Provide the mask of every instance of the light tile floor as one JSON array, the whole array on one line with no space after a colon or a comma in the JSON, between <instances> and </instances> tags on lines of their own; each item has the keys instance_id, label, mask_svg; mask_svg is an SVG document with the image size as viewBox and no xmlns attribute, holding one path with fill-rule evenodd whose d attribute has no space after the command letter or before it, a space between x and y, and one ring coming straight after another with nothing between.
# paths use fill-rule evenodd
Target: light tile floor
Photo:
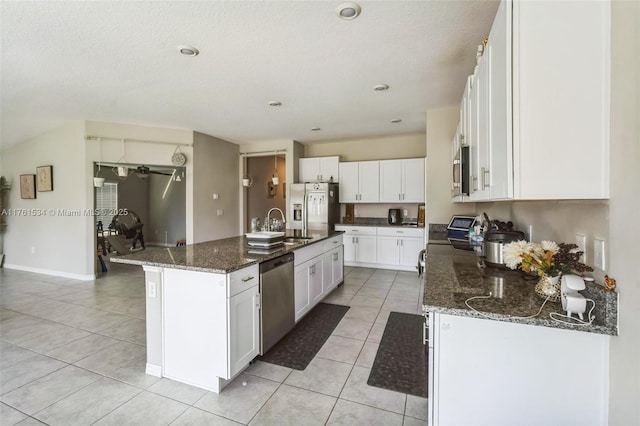
<instances>
[{"instance_id":1,"label":"light tile floor","mask_svg":"<svg viewBox=\"0 0 640 426\"><path fill-rule=\"evenodd\" d=\"M108 263L109 272L89 282L4 269L0 269L0 425L7 426L17 424L86 425L314 425L426 425L427 399L373 387L366 384L387 319L391 311L421 314L421 285L416 273L345 267L345 282L324 300L329 303L343 304L351 307L326 343L304 372L257 361L218 394L145 374L145 307L144 278L142 267Z\"/></svg>"}]
</instances>

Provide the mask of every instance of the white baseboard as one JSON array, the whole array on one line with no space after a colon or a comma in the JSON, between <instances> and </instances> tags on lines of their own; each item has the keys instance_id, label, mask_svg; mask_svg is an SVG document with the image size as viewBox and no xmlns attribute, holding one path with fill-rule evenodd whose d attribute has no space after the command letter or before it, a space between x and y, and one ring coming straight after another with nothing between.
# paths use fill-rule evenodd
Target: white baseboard
<instances>
[{"instance_id":1,"label":"white baseboard","mask_svg":"<svg viewBox=\"0 0 640 426\"><path fill-rule=\"evenodd\" d=\"M148 363L146 363L145 373L156 377L162 377L162 368L161 366Z\"/></svg>"},{"instance_id":2,"label":"white baseboard","mask_svg":"<svg viewBox=\"0 0 640 426\"><path fill-rule=\"evenodd\" d=\"M52 270L41 268L37 268L19 265L11 264L5 264L3 268L35 273L54 276L74 279L86 281L90 281L96 279L96 274L88 275L78 274L61 271Z\"/></svg>"}]
</instances>

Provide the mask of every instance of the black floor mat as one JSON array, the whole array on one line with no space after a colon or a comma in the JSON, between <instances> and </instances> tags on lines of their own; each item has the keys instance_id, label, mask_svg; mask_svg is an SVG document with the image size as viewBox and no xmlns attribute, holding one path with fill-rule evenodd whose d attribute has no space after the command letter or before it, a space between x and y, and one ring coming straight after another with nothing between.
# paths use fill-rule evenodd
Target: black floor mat
<instances>
[{"instance_id":1,"label":"black floor mat","mask_svg":"<svg viewBox=\"0 0 640 426\"><path fill-rule=\"evenodd\" d=\"M304 370L320 349L333 331L349 308L346 306L323 303L319 303L301 320L296 324L294 328L263 356L257 358L258 360L299 370Z\"/></svg>"},{"instance_id":2,"label":"black floor mat","mask_svg":"<svg viewBox=\"0 0 640 426\"><path fill-rule=\"evenodd\" d=\"M422 397L428 397L428 347L423 344L423 330L425 318L421 315L391 312L380 343L367 383L369 385Z\"/></svg>"}]
</instances>

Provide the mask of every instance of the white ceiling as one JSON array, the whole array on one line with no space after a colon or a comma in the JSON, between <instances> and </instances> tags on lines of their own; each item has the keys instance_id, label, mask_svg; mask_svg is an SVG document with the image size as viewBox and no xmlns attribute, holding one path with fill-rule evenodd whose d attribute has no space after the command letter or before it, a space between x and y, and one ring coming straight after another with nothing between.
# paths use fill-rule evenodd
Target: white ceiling
<instances>
[{"instance_id":1,"label":"white ceiling","mask_svg":"<svg viewBox=\"0 0 640 426\"><path fill-rule=\"evenodd\" d=\"M474 71L476 46L487 36L498 1L425 0L419 1L359 1L363 13L353 21L340 20L335 13L340 1L1 1L1 139L4 148L72 120L92 120L191 129L237 143L255 142L284 138L302 142L424 132L426 109L458 104L467 75ZM198 57L188 57L178 54L176 46L190 43L201 51ZM373 92L373 86L384 82L391 87L387 92ZM283 103L278 109L266 105L272 99ZM403 120L398 124L389 123L395 117Z\"/></svg>"}]
</instances>

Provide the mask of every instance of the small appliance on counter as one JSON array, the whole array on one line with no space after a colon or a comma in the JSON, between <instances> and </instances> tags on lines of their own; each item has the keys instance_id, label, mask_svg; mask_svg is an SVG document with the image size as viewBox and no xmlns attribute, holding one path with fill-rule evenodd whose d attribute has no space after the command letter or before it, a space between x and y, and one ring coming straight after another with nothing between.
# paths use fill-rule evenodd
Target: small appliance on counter
<instances>
[{"instance_id":1,"label":"small appliance on counter","mask_svg":"<svg viewBox=\"0 0 640 426\"><path fill-rule=\"evenodd\" d=\"M388 214L388 223L391 225L401 225L402 223L402 216L401 209L389 209Z\"/></svg>"},{"instance_id":2,"label":"small appliance on counter","mask_svg":"<svg viewBox=\"0 0 640 426\"><path fill-rule=\"evenodd\" d=\"M485 262L492 265L500 266L504 266L505 264L503 253L504 246L510 242L524 239L524 233L520 231L510 230L490 230L484 233L483 251L483 255L485 258Z\"/></svg>"}]
</instances>

